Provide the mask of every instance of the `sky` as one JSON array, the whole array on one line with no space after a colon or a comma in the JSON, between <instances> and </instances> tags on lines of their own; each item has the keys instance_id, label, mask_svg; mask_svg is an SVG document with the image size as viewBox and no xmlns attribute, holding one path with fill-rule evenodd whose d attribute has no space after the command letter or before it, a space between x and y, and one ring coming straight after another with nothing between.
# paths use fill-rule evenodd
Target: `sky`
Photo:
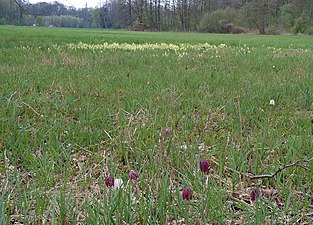
<instances>
[{"instance_id":1,"label":"sky","mask_svg":"<svg viewBox=\"0 0 313 225\"><path fill-rule=\"evenodd\" d=\"M87 1L87 7L92 7L94 8L100 5L100 1L102 0L29 0L30 3L35 4L33 3L44 2L48 2L48 3L52 2L57 1L67 6L73 6L77 8L84 8L86 4Z\"/></svg>"}]
</instances>

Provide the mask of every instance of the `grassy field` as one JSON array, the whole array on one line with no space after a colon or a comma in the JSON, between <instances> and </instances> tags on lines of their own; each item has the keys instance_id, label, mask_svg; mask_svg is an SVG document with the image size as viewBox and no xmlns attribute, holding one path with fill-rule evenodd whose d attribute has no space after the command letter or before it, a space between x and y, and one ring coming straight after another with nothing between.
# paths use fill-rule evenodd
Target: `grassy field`
<instances>
[{"instance_id":1,"label":"grassy field","mask_svg":"<svg viewBox=\"0 0 313 225\"><path fill-rule=\"evenodd\" d=\"M308 36L217 35L188 33L148 33L108 30L26 28L2 26L0 33L0 224L278 224L312 224L313 220L313 117L313 38ZM122 179L123 185L106 186L109 175L114 179ZM209 170L206 174L200 170L200 159L209 163ZM129 179L130 170L136 171L138 179Z\"/></svg>"}]
</instances>

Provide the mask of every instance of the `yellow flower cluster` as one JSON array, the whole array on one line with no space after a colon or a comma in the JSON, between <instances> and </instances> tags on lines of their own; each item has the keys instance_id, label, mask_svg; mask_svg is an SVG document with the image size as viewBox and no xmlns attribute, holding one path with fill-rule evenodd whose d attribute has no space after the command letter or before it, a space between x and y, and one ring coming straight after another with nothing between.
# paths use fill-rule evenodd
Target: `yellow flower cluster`
<instances>
[{"instance_id":1,"label":"yellow flower cluster","mask_svg":"<svg viewBox=\"0 0 313 225\"><path fill-rule=\"evenodd\" d=\"M90 44L80 42L80 43L76 44L72 43L68 44L67 45L68 48L74 50L92 50L96 51L113 50L126 50L133 51L156 50L169 50L174 51L199 50L214 50L226 48L230 48L226 44L214 45L206 43L198 44L170 44L162 43L150 44L152 43L137 44L131 43L133 44L125 43L110 43L94 44Z\"/></svg>"},{"instance_id":2,"label":"yellow flower cluster","mask_svg":"<svg viewBox=\"0 0 313 225\"><path fill-rule=\"evenodd\" d=\"M154 57L160 57L158 56L168 57L177 56L177 59L180 60L184 58L195 58L210 57L211 59L216 58L220 58L234 54L237 55L241 55L250 53L253 48L250 48L245 45L243 46L230 46L226 44L217 44L217 45L206 43L191 44L187 43L174 44L170 43L143 43L139 44L131 43L111 43L107 42L96 44L86 43L81 42L77 43L71 43L63 45L54 44L49 47L32 47L28 46L24 47L19 47L18 50L26 50L35 49L36 51L43 52L44 49L49 53L56 51L56 52L60 53L68 51L90 51L94 52L103 53L107 51L113 52L118 51L128 51L132 52L147 51L154 51L152 55Z\"/></svg>"},{"instance_id":3,"label":"yellow flower cluster","mask_svg":"<svg viewBox=\"0 0 313 225\"><path fill-rule=\"evenodd\" d=\"M312 53L313 51L308 49L298 48L292 48L284 49L280 48L268 47L267 49L271 51L274 55L274 57L308 57L312 58Z\"/></svg>"}]
</instances>

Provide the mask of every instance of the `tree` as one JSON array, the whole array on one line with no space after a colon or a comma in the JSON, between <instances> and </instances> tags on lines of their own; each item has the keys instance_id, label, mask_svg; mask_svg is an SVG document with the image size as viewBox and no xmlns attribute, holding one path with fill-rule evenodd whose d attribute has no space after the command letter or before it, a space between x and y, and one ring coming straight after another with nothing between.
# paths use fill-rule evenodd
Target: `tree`
<instances>
[{"instance_id":1,"label":"tree","mask_svg":"<svg viewBox=\"0 0 313 225\"><path fill-rule=\"evenodd\" d=\"M1 0L0 3L0 18L2 18L2 21L6 23L10 23L9 18L10 11L10 7L11 1L9 0Z\"/></svg>"},{"instance_id":2,"label":"tree","mask_svg":"<svg viewBox=\"0 0 313 225\"><path fill-rule=\"evenodd\" d=\"M189 2L188 0L178 0L177 6L179 13L180 20L181 24L181 27L183 31L189 31L190 20Z\"/></svg>"},{"instance_id":3,"label":"tree","mask_svg":"<svg viewBox=\"0 0 313 225\"><path fill-rule=\"evenodd\" d=\"M290 3L286 4L285 4L280 7L278 15L278 24L282 26L284 28L289 29L293 27L295 22L295 13L294 6Z\"/></svg>"},{"instance_id":4,"label":"tree","mask_svg":"<svg viewBox=\"0 0 313 225\"><path fill-rule=\"evenodd\" d=\"M249 26L252 28L257 28L261 34L265 34L266 32L266 28L269 24L271 12L272 9L269 6L269 0L253 0L251 1L246 3L245 7L244 8L244 14Z\"/></svg>"},{"instance_id":5,"label":"tree","mask_svg":"<svg viewBox=\"0 0 313 225\"><path fill-rule=\"evenodd\" d=\"M44 26L44 24L45 22L43 17L41 16L36 17L36 18L35 22L36 20L36 25L39 26Z\"/></svg>"}]
</instances>

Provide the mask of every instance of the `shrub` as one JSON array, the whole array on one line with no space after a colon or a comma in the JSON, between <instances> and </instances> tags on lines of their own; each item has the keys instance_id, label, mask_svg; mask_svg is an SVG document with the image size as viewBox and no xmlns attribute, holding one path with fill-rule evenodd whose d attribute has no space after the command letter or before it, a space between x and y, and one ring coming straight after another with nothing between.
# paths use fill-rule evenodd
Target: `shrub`
<instances>
[{"instance_id":1,"label":"shrub","mask_svg":"<svg viewBox=\"0 0 313 225\"><path fill-rule=\"evenodd\" d=\"M5 25L6 23L6 22L5 18L1 17L3 18L0 18L0 25Z\"/></svg>"},{"instance_id":2,"label":"shrub","mask_svg":"<svg viewBox=\"0 0 313 225\"><path fill-rule=\"evenodd\" d=\"M41 16L36 17L36 18L35 22L36 20L36 25L39 26L44 26L45 21L43 17Z\"/></svg>"},{"instance_id":3,"label":"shrub","mask_svg":"<svg viewBox=\"0 0 313 225\"><path fill-rule=\"evenodd\" d=\"M313 27L312 26L308 28L306 32L307 34L312 35L313 35Z\"/></svg>"},{"instance_id":4,"label":"shrub","mask_svg":"<svg viewBox=\"0 0 313 225\"><path fill-rule=\"evenodd\" d=\"M237 10L233 9L234 8L227 7L227 8L222 10L222 9L214 11L214 12L207 14L201 19L199 26L199 30L201 31L215 33L222 33L223 31L223 29L220 23L220 21L223 21L224 24L234 22L237 18L237 14L238 16Z\"/></svg>"},{"instance_id":5,"label":"shrub","mask_svg":"<svg viewBox=\"0 0 313 225\"><path fill-rule=\"evenodd\" d=\"M309 27L309 18L307 16L303 15L295 21L295 24L293 28L294 33L305 33Z\"/></svg>"},{"instance_id":6,"label":"shrub","mask_svg":"<svg viewBox=\"0 0 313 225\"><path fill-rule=\"evenodd\" d=\"M267 35L268 34L275 35L279 35L287 32L284 28L277 25L271 25L273 26L269 26L266 30Z\"/></svg>"}]
</instances>

